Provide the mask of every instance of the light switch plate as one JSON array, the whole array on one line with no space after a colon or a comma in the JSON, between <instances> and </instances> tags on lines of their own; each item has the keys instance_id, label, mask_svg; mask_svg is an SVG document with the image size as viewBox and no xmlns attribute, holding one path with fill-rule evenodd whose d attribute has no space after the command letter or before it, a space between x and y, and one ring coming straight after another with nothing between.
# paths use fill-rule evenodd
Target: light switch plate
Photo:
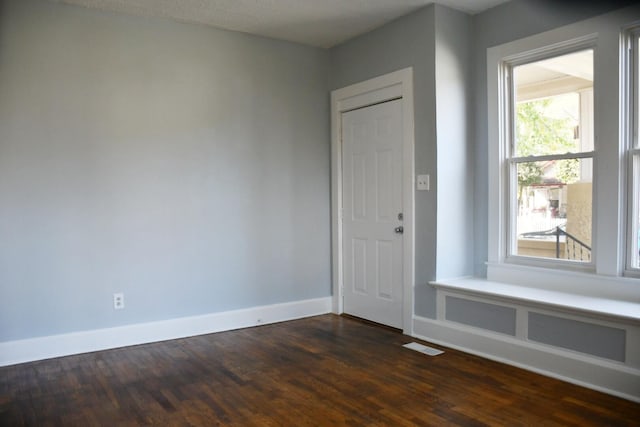
<instances>
[{"instance_id":1,"label":"light switch plate","mask_svg":"<svg viewBox=\"0 0 640 427\"><path fill-rule=\"evenodd\" d=\"M428 191L430 188L430 178L429 174L425 174L423 175L418 175L417 178L417 190L424 191Z\"/></svg>"}]
</instances>

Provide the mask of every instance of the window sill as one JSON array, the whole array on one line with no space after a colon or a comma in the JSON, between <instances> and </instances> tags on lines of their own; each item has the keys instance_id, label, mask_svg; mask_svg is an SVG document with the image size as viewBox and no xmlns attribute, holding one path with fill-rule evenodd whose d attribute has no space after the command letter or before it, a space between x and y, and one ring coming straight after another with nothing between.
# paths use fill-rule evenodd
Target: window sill
<instances>
[{"instance_id":1,"label":"window sill","mask_svg":"<svg viewBox=\"0 0 640 427\"><path fill-rule=\"evenodd\" d=\"M439 280L429 283L437 288L449 291L460 291L472 294L505 298L513 300L556 307L561 308L635 321L640 321L640 299L628 301L598 296L590 296L569 292L552 290L500 282L477 278L460 278L462 279Z\"/></svg>"}]
</instances>

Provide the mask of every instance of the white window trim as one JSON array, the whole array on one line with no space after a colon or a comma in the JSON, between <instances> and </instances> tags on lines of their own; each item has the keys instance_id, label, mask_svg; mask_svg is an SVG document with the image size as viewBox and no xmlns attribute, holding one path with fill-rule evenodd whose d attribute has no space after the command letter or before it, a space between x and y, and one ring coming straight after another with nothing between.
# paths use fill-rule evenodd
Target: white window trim
<instances>
[{"instance_id":1,"label":"white window trim","mask_svg":"<svg viewBox=\"0 0 640 427\"><path fill-rule=\"evenodd\" d=\"M523 39L490 48L487 52L487 65L489 165L488 279L579 294L595 293L603 297L640 299L640 285L637 279L623 278L626 249L625 232L627 228L625 199L628 185L624 178L625 170L623 136L620 131L620 36L621 27L640 15L640 7L633 6ZM594 261L590 270L582 268L572 271L572 267L548 260L525 257L508 257L508 175L505 138L510 130L502 112L505 108L504 67L500 65L506 60L515 65L521 58L529 58L541 52L553 57L554 52L561 53L582 43L594 43L594 74L596 78L594 90L594 141L593 184L594 192L592 256ZM594 278L594 286L584 287L585 278Z\"/></svg>"}]
</instances>

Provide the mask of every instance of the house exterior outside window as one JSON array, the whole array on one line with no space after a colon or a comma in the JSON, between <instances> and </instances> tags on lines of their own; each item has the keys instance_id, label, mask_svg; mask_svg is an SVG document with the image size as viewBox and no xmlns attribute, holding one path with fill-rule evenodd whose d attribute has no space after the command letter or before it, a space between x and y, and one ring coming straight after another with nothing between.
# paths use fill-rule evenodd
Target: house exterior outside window
<instances>
[{"instance_id":1,"label":"house exterior outside window","mask_svg":"<svg viewBox=\"0 0 640 427\"><path fill-rule=\"evenodd\" d=\"M559 55L518 65L505 64L511 106L507 118L513 127L507 149L509 166L510 228L509 255L543 258L585 263L591 263L592 230L593 154L593 50L589 49Z\"/></svg>"}]
</instances>

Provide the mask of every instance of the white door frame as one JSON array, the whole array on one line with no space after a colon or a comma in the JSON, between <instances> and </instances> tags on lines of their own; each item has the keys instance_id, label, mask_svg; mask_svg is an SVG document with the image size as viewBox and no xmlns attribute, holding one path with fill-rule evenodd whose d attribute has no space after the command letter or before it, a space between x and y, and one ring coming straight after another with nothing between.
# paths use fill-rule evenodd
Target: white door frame
<instances>
[{"instance_id":1,"label":"white door frame","mask_svg":"<svg viewBox=\"0 0 640 427\"><path fill-rule=\"evenodd\" d=\"M339 314L343 313L343 294L342 196L342 125L341 120L343 112L394 99L402 98L403 158L403 175L402 179L403 197L403 229L403 332L412 336L413 328L415 259L414 228L414 116L413 93L413 71L411 67L338 89L331 92L331 127L332 137L331 152L332 178L331 191L332 205L331 209L332 221L332 312Z\"/></svg>"}]
</instances>

